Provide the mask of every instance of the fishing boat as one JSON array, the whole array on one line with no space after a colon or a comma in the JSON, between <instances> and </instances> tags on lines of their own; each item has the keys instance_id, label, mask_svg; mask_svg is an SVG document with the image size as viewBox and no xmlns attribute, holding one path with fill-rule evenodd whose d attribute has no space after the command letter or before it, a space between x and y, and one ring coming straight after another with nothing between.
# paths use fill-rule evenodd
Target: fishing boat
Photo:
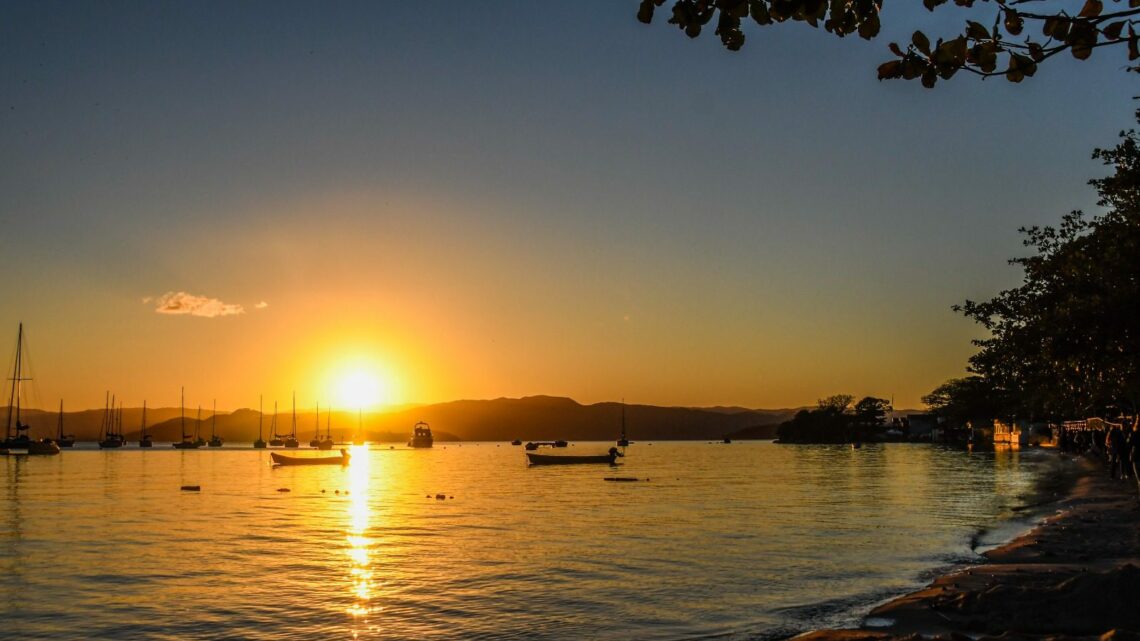
<instances>
[{"instance_id":1,"label":"fishing boat","mask_svg":"<svg viewBox=\"0 0 1140 641\"><path fill-rule=\"evenodd\" d=\"M262 437L263 416L262 407L263 400L261 396L259 396L259 431L257 440L253 442L253 447L257 449L263 449L267 447L267 443Z\"/></svg>"},{"instance_id":2,"label":"fishing boat","mask_svg":"<svg viewBox=\"0 0 1140 641\"><path fill-rule=\"evenodd\" d=\"M100 449L111 449L123 447L126 443L121 426L122 411L121 406L116 410L116 400L114 396L111 396L110 404L105 412L103 425L101 427L101 437L98 443Z\"/></svg>"},{"instance_id":3,"label":"fishing boat","mask_svg":"<svg viewBox=\"0 0 1140 641\"><path fill-rule=\"evenodd\" d=\"M146 401L144 400L142 411L142 415L141 424L139 446L141 448L149 448L153 447L153 443L151 435L146 432Z\"/></svg>"},{"instance_id":4,"label":"fishing boat","mask_svg":"<svg viewBox=\"0 0 1140 641\"><path fill-rule=\"evenodd\" d=\"M289 448L299 448L299 442L297 438L296 404L295 399L295 392L293 393L292 412L292 419L291 432L288 438L284 442L284 447Z\"/></svg>"},{"instance_id":5,"label":"fishing boat","mask_svg":"<svg viewBox=\"0 0 1140 641\"><path fill-rule=\"evenodd\" d=\"M74 435L70 434L65 435L63 429L63 402L61 398L57 427L57 436L54 442L60 447L67 447L69 448L74 446L76 439Z\"/></svg>"},{"instance_id":6,"label":"fishing boat","mask_svg":"<svg viewBox=\"0 0 1140 641\"><path fill-rule=\"evenodd\" d=\"M271 452L272 461L275 466L297 466L320 465L336 465L345 466L350 463L350 455L345 449L341 449L339 456L304 457L292 456L280 454L276 452Z\"/></svg>"},{"instance_id":7,"label":"fishing boat","mask_svg":"<svg viewBox=\"0 0 1140 641\"><path fill-rule=\"evenodd\" d=\"M525 452L530 465L556 465L579 464L615 464L617 458L622 455L616 447L611 447L608 453L603 455L555 455L539 454L531 452Z\"/></svg>"},{"instance_id":8,"label":"fishing boat","mask_svg":"<svg viewBox=\"0 0 1140 641\"><path fill-rule=\"evenodd\" d=\"M180 421L181 441L177 443L173 443L172 446L177 449L197 449L202 446L195 440L191 440L191 435L186 433L185 429L184 406L184 389L183 387L180 404Z\"/></svg>"},{"instance_id":9,"label":"fishing boat","mask_svg":"<svg viewBox=\"0 0 1140 641\"><path fill-rule=\"evenodd\" d=\"M274 403L274 414L271 423L271 431L273 434L273 439L269 440L269 445L273 447L279 447L283 446L285 442L281 435L276 432L277 419L278 415L278 409L277 400Z\"/></svg>"},{"instance_id":10,"label":"fishing boat","mask_svg":"<svg viewBox=\"0 0 1140 641\"><path fill-rule=\"evenodd\" d=\"M412 437L407 445L414 448L432 448L434 440L428 423L421 421L414 425Z\"/></svg>"},{"instance_id":11,"label":"fishing boat","mask_svg":"<svg viewBox=\"0 0 1140 641\"><path fill-rule=\"evenodd\" d=\"M316 408L315 433L314 438L310 440L309 445L310 447L315 448L319 447L320 441L319 411L319 403L317 403Z\"/></svg>"},{"instance_id":12,"label":"fishing boat","mask_svg":"<svg viewBox=\"0 0 1140 641\"><path fill-rule=\"evenodd\" d=\"M517 446L522 445L522 441L520 439L516 439L512 441L509 443L513 446Z\"/></svg>"},{"instance_id":13,"label":"fishing boat","mask_svg":"<svg viewBox=\"0 0 1140 641\"><path fill-rule=\"evenodd\" d=\"M223 446L223 440L216 433L216 398L213 403L211 430L211 437L208 443L208 447L214 448Z\"/></svg>"},{"instance_id":14,"label":"fishing boat","mask_svg":"<svg viewBox=\"0 0 1140 641\"><path fill-rule=\"evenodd\" d=\"M48 439L33 439L27 434L31 426L20 422L20 412L22 392L22 382L31 379L22 377L22 353L24 340L21 322L18 328L18 334L15 363L11 383L4 440L0 444L0 452L9 453L13 450L25 452L30 455L51 455L60 453L60 446Z\"/></svg>"},{"instance_id":15,"label":"fishing boat","mask_svg":"<svg viewBox=\"0 0 1140 641\"><path fill-rule=\"evenodd\" d=\"M317 447L321 450L331 450L334 444L334 442L331 436L331 417L332 411L330 407L326 415L326 436L318 442Z\"/></svg>"}]
</instances>

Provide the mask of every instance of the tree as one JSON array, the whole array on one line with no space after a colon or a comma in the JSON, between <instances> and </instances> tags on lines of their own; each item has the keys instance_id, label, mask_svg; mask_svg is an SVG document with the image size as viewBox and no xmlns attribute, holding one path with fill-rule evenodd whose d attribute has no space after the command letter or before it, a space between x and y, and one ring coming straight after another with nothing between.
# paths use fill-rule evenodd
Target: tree
<instances>
[{"instance_id":1,"label":"tree","mask_svg":"<svg viewBox=\"0 0 1140 641\"><path fill-rule=\"evenodd\" d=\"M1140 42L1136 30L1140 13L1140 0L1109 0L1107 11L1104 0L1087 0L1075 16L1066 10L1071 4L1060 0L979 0L996 9L992 27L966 18L961 34L948 39L939 38L934 42L921 31L915 31L909 44L890 43L889 49L895 57L878 67L878 79L919 79L925 87L932 88L939 79L948 80L961 70L983 77L1003 75L1013 83L1034 75L1039 64L1066 51L1079 60L1089 59L1095 49L1108 46L1127 47L1129 61L1140 60ZM800 22L842 37L855 34L869 41L879 35L882 0L673 0L670 22L695 39L715 17L715 33L727 49L739 50L746 41L742 23L748 18L763 27L786 22ZM641 0L637 16L642 23L651 23L655 12L666 0ZM948 0L922 0L929 12L948 4ZM957 8L973 8L977 0L953 0ZM1131 65L1129 71L1139 71L1139 66ZM1029 10L1030 3L1041 10Z\"/></svg>"},{"instance_id":2,"label":"tree","mask_svg":"<svg viewBox=\"0 0 1140 641\"><path fill-rule=\"evenodd\" d=\"M869 432L876 430L884 424L886 413L892 410L890 400L878 398L868 396L860 400L853 408L854 422L859 429Z\"/></svg>"},{"instance_id":3,"label":"tree","mask_svg":"<svg viewBox=\"0 0 1140 641\"><path fill-rule=\"evenodd\" d=\"M849 394L836 394L817 400L817 406L820 411L830 412L836 414L842 414L846 412L848 408L854 400L854 396Z\"/></svg>"},{"instance_id":4,"label":"tree","mask_svg":"<svg viewBox=\"0 0 1140 641\"><path fill-rule=\"evenodd\" d=\"M994 387L989 380L981 376L968 376L948 380L921 399L930 411L943 418L951 425L962 426L969 422L981 423L986 420L1007 415L1009 411L1004 391Z\"/></svg>"},{"instance_id":5,"label":"tree","mask_svg":"<svg viewBox=\"0 0 1140 641\"><path fill-rule=\"evenodd\" d=\"M1063 217L1060 226L1022 228L1026 244L1035 253L1009 261L1023 269L1023 283L984 302L968 301L954 308L988 329L991 337L974 341L981 350L970 359L970 370L983 376L991 386L1009 393L1015 410L1038 417L1080 416L1123 405L1140 410L1140 162L1140 139L1135 131L1121 132L1122 142L1112 150L1095 150L1093 157L1114 168L1112 175L1090 181L1099 193L1098 203L1107 213L1090 219L1077 210Z\"/></svg>"}]
</instances>

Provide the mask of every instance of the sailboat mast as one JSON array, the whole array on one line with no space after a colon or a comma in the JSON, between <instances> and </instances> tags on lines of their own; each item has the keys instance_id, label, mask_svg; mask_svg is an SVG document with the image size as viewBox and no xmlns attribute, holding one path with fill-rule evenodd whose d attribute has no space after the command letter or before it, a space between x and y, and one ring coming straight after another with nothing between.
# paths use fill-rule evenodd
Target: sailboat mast
<instances>
[{"instance_id":1,"label":"sailboat mast","mask_svg":"<svg viewBox=\"0 0 1140 641\"><path fill-rule=\"evenodd\" d=\"M59 408L58 427L58 436L59 440L63 440L63 400L61 399Z\"/></svg>"},{"instance_id":2,"label":"sailboat mast","mask_svg":"<svg viewBox=\"0 0 1140 641\"><path fill-rule=\"evenodd\" d=\"M319 402L317 402L316 407L316 412L315 427L316 429L314 438L318 440L320 439L319 422Z\"/></svg>"},{"instance_id":3,"label":"sailboat mast","mask_svg":"<svg viewBox=\"0 0 1140 641\"><path fill-rule=\"evenodd\" d=\"M263 408L263 396L259 394L259 430L258 441L262 441Z\"/></svg>"},{"instance_id":4,"label":"sailboat mast","mask_svg":"<svg viewBox=\"0 0 1140 641\"><path fill-rule=\"evenodd\" d=\"M180 424L182 440L185 441L187 434L186 436L184 425L184 387L182 387L180 393Z\"/></svg>"},{"instance_id":5,"label":"sailboat mast","mask_svg":"<svg viewBox=\"0 0 1140 641\"><path fill-rule=\"evenodd\" d=\"M144 403L142 411L141 428L141 435L140 439L145 440L146 436L146 402L144 399Z\"/></svg>"},{"instance_id":6,"label":"sailboat mast","mask_svg":"<svg viewBox=\"0 0 1140 641\"><path fill-rule=\"evenodd\" d=\"M291 435L292 439L296 437L296 413L295 394L294 390L292 398L292 416Z\"/></svg>"},{"instance_id":7,"label":"sailboat mast","mask_svg":"<svg viewBox=\"0 0 1140 641\"><path fill-rule=\"evenodd\" d=\"M18 336L15 363L13 372L11 389L6 422L6 439L11 438L11 432L13 409L15 406L15 414L17 425L19 425L19 387L21 378L22 338L22 321L18 328Z\"/></svg>"},{"instance_id":8,"label":"sailboat mast","mask_svg":"<svg viewBox=\"0 0 1140 641\"><path fill-rule=\"evenodd\" d=\"M216 416L216 398L213 402L212 416L211 435L211 439L215 438Z\"/></svg>"}]
</instances>

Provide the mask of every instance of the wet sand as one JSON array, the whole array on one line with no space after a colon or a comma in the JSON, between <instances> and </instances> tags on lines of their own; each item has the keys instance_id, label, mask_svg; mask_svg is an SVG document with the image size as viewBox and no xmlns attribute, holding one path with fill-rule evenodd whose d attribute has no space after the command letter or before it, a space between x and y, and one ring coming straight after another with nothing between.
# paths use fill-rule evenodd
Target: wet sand
<instances>
[{"instance_id":1,"label":"wet sand","mask_svg":"<svg viewBox=\"0 0 1140 641\"><path fill-rule=\"evenodd\" d=\"M1140 512L1135 480L1111 481L1098 460L1079 456L1072 461L1076 474L1060 485L1043 488L1046 494L1057 493L1045 506L1055 511L1034 529L1003 546L985 553L986 562L941 577L924 589L893 600L872 610L859 629L814 631L795 637L799 641L882 641L907 638L978 639L1108 639L1140 641Z\"/></svg>"}]
</instances>

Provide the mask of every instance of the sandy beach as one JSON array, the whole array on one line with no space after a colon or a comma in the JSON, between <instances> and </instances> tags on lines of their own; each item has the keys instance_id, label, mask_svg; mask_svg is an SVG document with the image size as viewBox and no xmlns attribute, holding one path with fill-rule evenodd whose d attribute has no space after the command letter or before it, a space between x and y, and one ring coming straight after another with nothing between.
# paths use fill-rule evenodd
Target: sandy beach
<instances>
[{"instance_id":1,"label":"sandy beach","mask_svg":"<svg viewBox=\"0 0 1140 641\"><path fill-rule=\"evenodd\" d=\"M841 640L845 641L929 638L960 639L1140 639L1140 513L1135 480L1110 480L1099 460L1086 457L1071 458L1074 474L1043 493L1056 495L1044 506L1054 511L1031 531L983 555L987 562L944 575L920 591L902 596L874 609L858 629L813 631L796 637L799 641Z\"/></svg>"}]
</instances>

